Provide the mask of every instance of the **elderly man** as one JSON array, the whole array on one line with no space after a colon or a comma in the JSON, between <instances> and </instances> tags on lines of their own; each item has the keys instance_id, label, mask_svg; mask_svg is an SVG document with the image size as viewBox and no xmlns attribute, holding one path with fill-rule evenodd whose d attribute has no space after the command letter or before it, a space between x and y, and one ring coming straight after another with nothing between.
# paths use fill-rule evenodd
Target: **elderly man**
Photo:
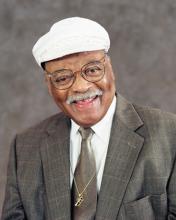
<instances>
[{"instance_id":1,"label":"elderly man","mask_svg":"<svg viewBox=\"0 0 176 220\"><path fill-rule=\"evenodd\" d=\"M176 219L176 169L175 165L176 155L176 116L154 109L139 106L129 102L116 92L114 75L110 59L107 54L110 44L108 33L101 25L88 19L75 17L62 20L53 25L49 32L39 39L32 50L37 62L44 70L47 85L50 94L62 112L49 118L37 125L16 136L12 145L8 170L6 193L2 216L2 220L104 220L155 220Z\"/></svg>"}]
</instances>

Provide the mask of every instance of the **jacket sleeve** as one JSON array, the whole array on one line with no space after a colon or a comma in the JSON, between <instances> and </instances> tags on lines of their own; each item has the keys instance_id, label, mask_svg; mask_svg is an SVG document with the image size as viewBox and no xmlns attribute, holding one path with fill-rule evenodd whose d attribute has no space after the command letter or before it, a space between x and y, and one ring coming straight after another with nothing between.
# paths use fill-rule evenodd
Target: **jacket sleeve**
<instances>
[{"instance_id":1,"label":"jacket sleeve","mask_svg":"<svg viewBox=\"0 0 176 220\"><path fill-rule=\"evenodd\" d=\"M2 220L26 220L25 214L23 206L18 188L17 175L17 164L16 145L16 138L15 138L11 146L8 168L7 173L7 182L6 187L5 198L2 211Z\"/></svg>"},{"instance_id":2,"label":"jacket sleeve","mask_svg":"<svg viewBox=\"0 0 176 220\"><path fill-rule=\"evenodd\" d=\"M168 206L169 204L168 211L168 220L176 220L176 157L175 160L171 175L170 180L168 186Z\"/></svg>"}]
</instances>

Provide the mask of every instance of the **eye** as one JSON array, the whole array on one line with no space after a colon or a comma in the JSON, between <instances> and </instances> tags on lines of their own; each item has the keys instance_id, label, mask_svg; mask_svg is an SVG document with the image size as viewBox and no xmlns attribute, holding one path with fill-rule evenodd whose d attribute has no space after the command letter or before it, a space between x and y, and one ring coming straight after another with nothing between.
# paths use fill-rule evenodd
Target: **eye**
<instances>
[{"instance_id":1,"label":"eye","mask_svg":"<svg viewBox=\"0 0 176 220\"><path fill-rule=\"evenodd\" d=\"M53 79L54 83L61 85L69 83L73 78L73 74L72 74L69 72L64 71L62 72L57 72L53 74Z\"/></svg>"},{"instance_id":2,"label":"eye","mask_svg":"<svg viewBox=\"0 0 176 220\"><path fill-rule=\"evenodd\" d=\"M99 74L99 73L102 69L98 66L89 66L91 67L87 67L84 71L84 74L88 76L92 76L98 74Z\"/></svg>"},{"instance_id":3,"label":"eye","mask_svg":"<svg viewBox=\"0 0 176 220\"><path fill-rule=\"evenodd\" d=\"M55 78L55 82L58 83L64 82L70 79L71 77L67 75L63 76L59 76Z\"/></svg>"}]
</instances>

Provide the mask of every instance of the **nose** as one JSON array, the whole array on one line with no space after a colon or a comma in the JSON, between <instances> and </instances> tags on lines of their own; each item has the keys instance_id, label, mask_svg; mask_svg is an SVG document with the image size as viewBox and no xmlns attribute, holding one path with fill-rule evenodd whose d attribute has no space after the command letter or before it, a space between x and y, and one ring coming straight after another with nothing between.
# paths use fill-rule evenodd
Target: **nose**
<instances>
[{"instance_id":1,"label":"nose","mask_svg":"<svg viewBox=\"0 0 176 220\"><path fill-rule=\"evenodd\" d=\"M75 80L71 88L72 92L77 93L83 93L87 91L91 86L92 83L87 81L88 80L86 80L81 76L80 71L74 73L76 74L75 76Z\"/></svg>"}]
</instances>

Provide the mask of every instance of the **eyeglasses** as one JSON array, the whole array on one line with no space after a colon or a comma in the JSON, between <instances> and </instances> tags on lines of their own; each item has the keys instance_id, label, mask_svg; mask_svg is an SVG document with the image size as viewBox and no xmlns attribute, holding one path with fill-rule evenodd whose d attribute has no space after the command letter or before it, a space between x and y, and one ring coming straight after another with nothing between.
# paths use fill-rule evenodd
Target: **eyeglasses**
<instances>
[{"instance_id":1,"label":"eyeglasses","mask_svg":"<svg viewBox=\"0 0 176 220\"><path fill-rule=\"evenodd\" d=\"M56 88L60 90L64 90L70 88L73 84L74 83L76 78L76 74L74 73L80 72L80 75L86 80L90 82L95 82L100 81L103 77L105 73L105 67L104 65L106 53L101 59L96 61L90 62L82 66L82 68L78 71L73 72L72 70L68 69L64 69L56 70L56 71L52 73L46 72L50 78L50 79L52 83L55 87Z\"/></svg>"}]
</instances>

